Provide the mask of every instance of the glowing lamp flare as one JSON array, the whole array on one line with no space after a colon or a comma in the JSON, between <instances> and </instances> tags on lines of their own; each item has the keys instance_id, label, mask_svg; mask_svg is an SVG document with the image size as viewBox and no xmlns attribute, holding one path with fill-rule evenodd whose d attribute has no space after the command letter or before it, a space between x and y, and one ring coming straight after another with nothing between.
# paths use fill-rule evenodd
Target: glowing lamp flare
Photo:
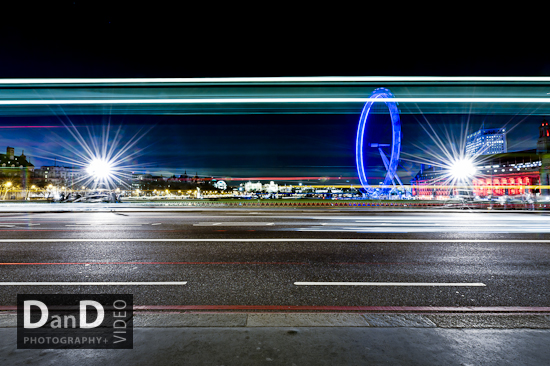
<instances>
[{"instance_id":1,"label":"glowing lamp flare","mask_svg":"<svg viewBox=\"0 0 550 366\"><path fill-rule=\"evenodd\" d=\"M112 175L112 171L113 167L111 163L108 161L100 159L93 159L88 166L86 170L88 174L98 179L106 179Z\"/></svg>"},{"instance_id":2,"label":"glowing lamp flare","mask_svg":"<svg viewBox=\"0 0 550 366\"><path fill-rule=\"evenodd\" d=\"M450 174L453 178L461 180L473 177L476 174L477 170L472 160L464 158L460 159L454 161L451 165L449 170Z\"/></svg>"}]
</instances>

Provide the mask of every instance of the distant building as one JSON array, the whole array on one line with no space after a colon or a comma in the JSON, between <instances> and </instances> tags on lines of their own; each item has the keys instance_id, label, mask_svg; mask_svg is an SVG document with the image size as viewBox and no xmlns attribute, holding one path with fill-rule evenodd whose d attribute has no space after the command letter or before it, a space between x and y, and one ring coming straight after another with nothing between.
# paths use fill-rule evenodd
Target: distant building
<instances>
[{"instance_id":1,"label":"distant building","mask_svg":"<svg viewBox=\"0 0 550 366\"><path fill-rule=\"evenodd\" d=\"M254 183L250 182L246 182L244 185L244 190L247 192L261 192L263 187L262 186L261 182Z\"/></svg>"},{"instance_id":2,"label":"distant building","mask_svg":"<svg viewBox=\"0 0 550 366\"><path fill-rule=\"evenodd\" d=\"M131 189L134 190L141 190L145 188L148 183L152 182L153 178L151 174L143 173L132 173L131 182Z\"/></svg>"},{"instance_id":3,"label":"distant building","mask_svg":"<svg viewBox=\"0 0 550 366\"><path fill-rule=\"evenodd\" d=\"M139 173L133 172L129 182L131 186L132 190L136 190L151 191L155 189L174 189L178 190L183 189L190 189L197 186L206 184L210 182L212 178L202 178L197 175L193 176L188 176L186 172L182 175L163 176L163 175L158 176L147 173Z\"/></svg>"},{"instance_id":4,"label":"distant building","mask_svg":"<svg viewBox=\"0 0 550 366\"><path fill-rule=\"evenodd\" d=\"M264 184L263 187L263 191L269 193L277 193L279 190L278 184L275 184L274 181L270 181L270 183L268 184Z\"/></svg>"},{"instance_id":5,"label":"distant building","mask_svg":"<svg viewBox=\"0 0 550 366\"><path fill-rule=\"evenodd\" d=\"M539 137L537 141L537 153L541 154L545 154L550 153L550 129L549 122L545 119L544 119L541 124L539 128Z\"/></svg>"},{"instance_id":6,"label":"distant building","mask_svg":"<svg viewBox=\"0 0 550 366\"><path fill-rule=\"evenodd\" d=\"M541 159L540 180L540 185L544 188L541 188L541 194L546 196L550 195L550 190L547 188L550 184L550 128L548 120L543 120L539 129L539 137L537 141L537 153Z\"/></svg>"},{"instance_id":7,"label":"distant building","mask_svg":"<svg viewBox=\"0 0 550 366\"><path fill-rule=\"evenodd\" d=\"M474 194L480 197L509 196L539 193L544 196L550 194L549 190L543 187L550 185L550 124L544 119L539 127L539 136L536 149L514 152L495 153L500 147L506 143L497 143L502 137L505 142L505 129L481 130L471 136L475 137L471 141L483 141L488 147L488 151L481 153L477 160L481 161L476 175L471 182ZM438 178L445 174L445 168L427 165L422 165L419 171L411 181L413 188L413 195L420 199L450 199L454 194L454 188L438 186ZM486 136L485 140L476 139L481 136ZM482 131L494 131L484 135ZM533 187L542 186L541 190ZM488 138L497 135L492 139Z\"/></svg>"},{"instance_id":8,"label":"distant building","mask_svg":"<svg viewBox=\"0 0 550 366\"><path fill-rule=\"evenodd\" d=\"M466 154L470 156L496 154L507 153L507 147L506 132L505 128L497 128L493 129L481 129L474 133L467 136L466 149Z\"/></svg>"},{"instance_id":9,"label":"distant building","mask_svg":"<svg viewBox=\"0 0 550 366\"><path fill-rule=\"evenodd\" d=\"M62 186L78 188L83 184L87 176L85 169L78 167L50 166L43 166L40 168L35 170L35 178L45 186L51 184L55 186Z\"/></svg>"},{"instance_id":10,"label":"distant building","mask_svg":"<svg viewBox=\"0 0 550 366\"><path fill-rule=\"evenodd\" d=\"M0 154L0 178L9 179L15 184L21 185L22 188L26 188L30 181L35 167L24 154L24 150L19 156L15 156L15 148L7 146L6 154Z\"/></svg>"}]
</instances>

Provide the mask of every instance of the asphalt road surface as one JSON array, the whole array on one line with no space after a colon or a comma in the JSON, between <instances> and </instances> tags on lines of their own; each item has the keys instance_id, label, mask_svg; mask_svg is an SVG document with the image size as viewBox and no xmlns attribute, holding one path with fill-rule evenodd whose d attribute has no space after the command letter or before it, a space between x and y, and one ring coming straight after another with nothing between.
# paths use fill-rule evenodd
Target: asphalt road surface
<instances>
[{"instance_id":1,"label":"asphalt road surface","mask_svg":"<svg viewBox=\"0 0 550 366\"><path fill-rule=\"evenodd\" d=\"M356 307L547 307L550 303L550 215L539 212L382 212L361 210L238 209L183 210L178 212L131 212L0 213L0 306L16 305L16 295L24 293L130 293L134 295L134 304L145 306L194 306L198 309L273 309L344 310Z\"/></svg>"}]
</instances>

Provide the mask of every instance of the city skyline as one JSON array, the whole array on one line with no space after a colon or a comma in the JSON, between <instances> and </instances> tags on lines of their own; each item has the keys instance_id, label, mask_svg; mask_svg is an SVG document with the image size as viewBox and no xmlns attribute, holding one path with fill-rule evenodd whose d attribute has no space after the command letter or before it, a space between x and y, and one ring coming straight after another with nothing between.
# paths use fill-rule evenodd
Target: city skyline
<instances>
[{"instance_id":1,"label":"city skyline","mask_svg":"<svg viewBox=\"0 0 550 366\"><path fill-rule=\"evenodd\" d=\"M354 161L354 142L358 115L285 116L246 115L248 116L109 116L113 129L121 121L123 138L129 138L141 130L148 121L156 122L154 127L144 135L137 148L144 150L135 157L136 171L161 175L197 174L201 176L228 177L357 177ZM53 117L1 117L0 121L4 127L0 140L0 146L14 146L18 155L22 149L35 166L69 165L64 158L73 155L62 144L75 142L63 125ZM543 116L514 117L496 116L427 116L436 129L442 127L453 136L464 134L465 120L469 117L469 133L477 131L481 126L499 128L507 125L508 144L510 152L531 149L536 146L537 127ZM410 155L421 156L422 146L417 142L422 140L429 146L430 142L420 126L422 116L402 115L403 127L403 151L400 175L406 179L415 175L418 164L407 161ZM79 129L86 133L86 126L98 132L106 116L75 116L70 119ZM377 152L368 152L371 160L371 177L378 180L382 174L381 161L377 161ZM378 129L384 139L388 139L390 127L381 123L390 116L371 116L383 126ZM272 134L280 136L276 143L271 140ZM262 124L270 126L266 129L257 127Z\"/></svg>"}]
</instances>

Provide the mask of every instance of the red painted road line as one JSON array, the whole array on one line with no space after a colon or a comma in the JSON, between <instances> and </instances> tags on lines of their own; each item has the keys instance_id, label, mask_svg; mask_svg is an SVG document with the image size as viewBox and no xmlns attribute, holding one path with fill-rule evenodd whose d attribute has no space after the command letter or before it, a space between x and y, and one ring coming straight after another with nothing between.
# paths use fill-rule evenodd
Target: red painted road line
<instances>
[{"instance_id":1,"label":"red painted road line","mask_svg":"<svg viewBox=\"0 0 550 366\"><path fill-rule=\"evenodd\" d=\"M310 265L313 263L303 262L262 262L258 261L244 262L226 262L220 261L216 262L212 261L207 262L203 261L185 261L181 262L24 262L0 263L0 264L5 266L10 265L84 265L88 264L103 265L158 265L203 265L216 264L221 265L225 264L238 265L247 265L252 264L259 265ZM427 264L425 263L409 263L405 262L401 263L367 262L330 262L329 265L395 265L412 264L416 265L421 264Z\"/></svg>"},{"instance_id":2,"label":"red painted road line","mask_svg":"<svg viewBox=\"0 0 550 366\"><path fill-rule=\"evenodd\" d=\"M420 262L329 262L326 264L335 265L427 265L430 263Z\"/></svg>"},{"instance_id":3,"label":"red painted road line","mask_svg":"<svg viewBox=\"0 0 550 366\"><path fill-rule=\"evenodd\" d=\"M550 307L520 307L504 306L482 307L441 307L419 306L311 306L305 305L301 306L291 305L286 306L276 305L134 305L134 311L167 311L171 310L178 311L191 311L212 310L223 311L246 310L288 311L336 311L340 312L345 311L384 312L448 312L471 313L479 312L486 313L531 313L535 312L542 313L550 313ZM0 311L13 311L17 310L17 306L0 306Z\"/></svg>"},{"instance_id":4,"label":"red painted road line","mask_svg":"<svg viewBox=\"0 0 550 366\"><path fill-rule=\"evenodd\" d=\"M281 311L285 310L290 311L354 311L385 312L389 311L398 312L550 312L550 307L434 307L420 306L416 307L410 306L311 306L305 305L301 306L291 305L286 306L274 305L136 305L133 310L277 310Z\"/></svg>"},{"instance_id":5,"label":"red painted road line","mask_svg":"<svg viewBox=\"0 0 550 366\"><path fill-rule=\"evenodd\" d=\"M49 232L47 231L56 232L71 232L88 231L92 231L91 229L98 231L99 229L103 232L111 231L115 231L119 232L119 229L114 229L91 228L83 228L88 230L76 229L38 229L28 228L26 229L0 229L0 232L29 232L42 231ZM132 229L132 231L136 231L159 232L174 232L178 231L183 232L189 230L170 230L168 229L164 230L144 229L146 230L140 229Z\"/></svg>"},{"instance_id":6,"label":"red painted road line","mask_svg":"<svg viewBox=\"0 0 550 366\"><path fill-rule=\"evenodd\" d=\"M84 265L88 264L90 265L94 264L109 265L125 265L123 264L132 265L141 264L145 265L149 264L153 265L157 264L166 265L182 265L189 264L193 265L210 264L235 264L239 265L260 264L291 265L306 265L311 264L304 262L52 262L48 263L0 263L0 265Z\"/></svg>"}]
</instances>

